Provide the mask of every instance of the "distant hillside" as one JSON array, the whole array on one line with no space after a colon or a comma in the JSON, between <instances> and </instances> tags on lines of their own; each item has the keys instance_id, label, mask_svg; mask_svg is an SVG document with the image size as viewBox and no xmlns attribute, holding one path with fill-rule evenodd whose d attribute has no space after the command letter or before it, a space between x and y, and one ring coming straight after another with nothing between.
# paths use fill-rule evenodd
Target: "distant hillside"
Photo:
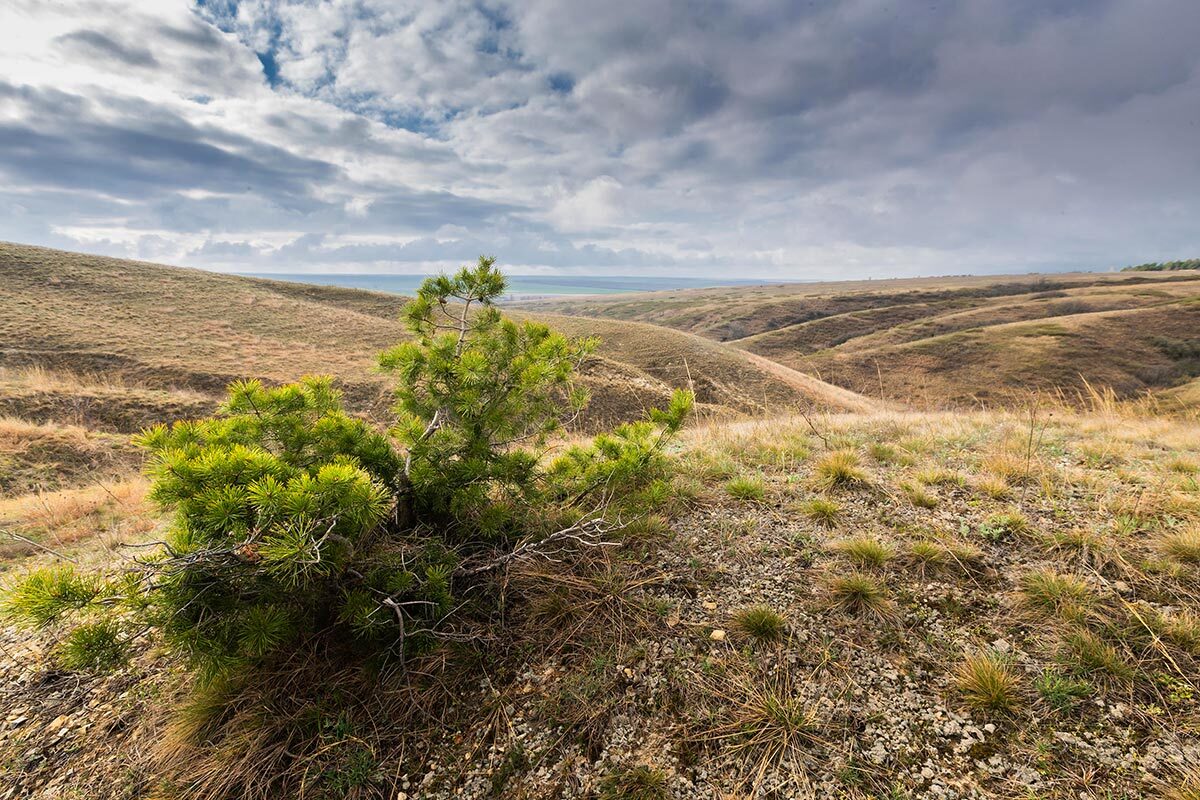
<instances>
[{"instance_id":1,"label":"distant hillside","mask_svg":"<svg viewBox=\"0 0 1200 800\"><path fill-rule=\"evenodd\" d=\"M1107 387L1125 395L1172 387L1200 373L1194 350L1200 347L1200 273L1193 270L1143 274L1113 273L866 281L687 291L527 304L529 309L652 322L720 340L851 390L900 402L939 406L979 401L998 402L1027 395L1030 389L1076 391L1086 383Z\"/></svg>"},{"instance_id":2,"label":"distant hillside","mask_svg":"<svg viewBox=\"0 0 1200 800\"><path fill-rule=\"evenodd\" d=\"M246 376L282 382L307 373L329 373L343 379L349 398L359 410L381 412L388 402L387 383L373 371L375 353L406 335L397 318L404 297L344 288L311 286L235 276L10 244L0 244L0 366L6 373L0 413L42 420L61 418L65 404L74 404L85 419L105 429L136 430L158 406L166 417L187 416L211 403L229 381ZM583 320L540 313L536 316L572 335L598 335L604 343L584 376L594 395L589 422L597 425L634 416L691 380L707 413L753 412L802 406L838 409L863 407L868 401L733 349L685 333L609 321ZM49 377L31 384L24 371L42 369ZM121 403L79 402L117 395Z\"/></svg>"}]
</instances>

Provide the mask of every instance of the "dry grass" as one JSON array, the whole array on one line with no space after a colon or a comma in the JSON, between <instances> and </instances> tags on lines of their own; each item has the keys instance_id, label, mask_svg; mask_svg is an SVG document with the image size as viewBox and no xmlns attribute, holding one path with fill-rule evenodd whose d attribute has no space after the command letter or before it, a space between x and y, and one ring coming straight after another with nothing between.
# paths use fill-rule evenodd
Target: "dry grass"
<instances>
[{"instance_id":1,"label":"dry grass","mask_svg":"<svg viewBox=\"0 0 1200 800\"><path fill-rule=\"evenodd\" d=\"M46 491L89 483L95 479L126 475L135 470L140 461L140 455L129 443L126 437L95 432L75 426L51 423L38 424L10 417L0 417L0 492L12 496L37 491Z\"/></svg>"},{"instance_id":2,"label":"dry grass","mask_svg":"<svg viewBox=\"0 0 1200 800\"><path fill-rule=\"evenodd\" d=\"M1159 541L1159 546L1168 557L1178 562L1190 565L1200 564L1200 526L1194 526L1164 535Z\"/></svg>"},{"instance_id":3,"label":"dry grass","mask_svg":"<svg viewBox=\"0 0 1200 800\"><path fill-rule=\"evenodd\" d=\"M866 472L860 468L860 461L858 456L853 450L839 450L827 454L817 463L814 473L819 484L827 489L838 488L846 488L865 485L870 481Z\"/></svg>"},{"instance_id":4,"label":"dry grass","mask_svg":"<svg viewBox=\"0 0 1200 800\"><path fill-rule=\"evenodd\" d=\"M829 581L826 592L831 602L837 607L854 616L873 618L878 621L891 621L895 615L895 610L890 598L886 585L878 578L868 574L855 573L834 577Z\"/></svg>"},{"instance_id":5,"label":"dry grass","mask_svg":"<svg viewBox=\"0 0 1200 800\"><path fill-rule=\"evenodd\" d=\"M157 521L146 499L147 484L142 478L96 484L91 487L30 494L0 500L0 532L8 530L34 542L58 550L85 540L119 534L135 539L155 526ZM38 552L38 546L16 538L0 535L0 557L12 558Z\"/></svg>"},{"instance_id":6,"label":"dry grass","mask_svg":"<svg viewBox=\"0 0 1200 800\"><path fill-rule=\"evenodd\" d=\"M983 651L968 655L955 671L955 683L960 694L967 704L977 709L1002 712L1013 712L1019 703L1021 691L1019 679L1007 658L992 651Z\"/></svg>"},{"instance_id":7,"label":"dry grass","mask_svg":"<svg viewBox=\"0 0 1200 800\"><path fill-rule=\"evenodd\" d=\"M859 568L868 569L883 569L895 555L895 549L889 544L870 537L863 536L836 542L832 545L833 549Z\"/></svg>"}]
</instances>

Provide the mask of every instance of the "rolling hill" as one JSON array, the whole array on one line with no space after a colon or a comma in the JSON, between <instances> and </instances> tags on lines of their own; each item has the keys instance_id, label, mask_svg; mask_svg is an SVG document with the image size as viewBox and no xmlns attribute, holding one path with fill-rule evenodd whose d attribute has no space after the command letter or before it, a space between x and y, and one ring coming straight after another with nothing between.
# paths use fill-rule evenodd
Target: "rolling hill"
<instances>
[{"instance_id":1,"label":"rolling hill","mask_svg":"<svg viewBox=\"0 0 1200 800\"><path fill-rule=\"evenodd\" d=\"M0 367L8 372L0 412L39 419L51 417L64 400L120 394L122 411L106 403L103 415L93 420L102 427L130 430L146 421L137 408L157 407L165 417L179 417L211 402L230 381L247 376L280 383L310 372L340 375L349 400L362 412L379 411L387 404L387 383L373 371L375 354L406 335L397 315L405 298L380 293L264 280L9 244L0 244ZM691 334L638 325L537 313L536 317L573 336L598 336L603 344L584 375L594 395L589 418L592 426L630 417L667 397L671 388L692 383L700 402L710 414L747 413L804 406L834 409L865 408L869 401L750 355ZM32 367L48 373L36 389L17 374Z\"/></svg>"},{"instance_id":2,"label":"rolling hill","mask_svg":"<svg viewBox=\"0 0 1200 800\"><path fill-rule=\"evenodd\" d=\"M1006 402L1026 397L1031 390L1073 393L1087 385L1109 388L1124 396L1169 389L1200 373L1196 354L1200 348L1200 275L1193 270L1168 273L1117 273L890 280L703 290L529 303L529 310L650 322L696 333L746 350L858 393L930 407Z\"/></svg>"}]
</instances>

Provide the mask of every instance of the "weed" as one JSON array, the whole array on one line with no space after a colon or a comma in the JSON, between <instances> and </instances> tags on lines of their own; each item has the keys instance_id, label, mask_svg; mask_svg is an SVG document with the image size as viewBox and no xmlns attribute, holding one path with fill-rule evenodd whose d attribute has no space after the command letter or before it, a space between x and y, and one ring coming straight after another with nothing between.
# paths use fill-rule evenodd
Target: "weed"
<instances>
[{"instance_id":1,"label":"weed","mask_svg":"<svg viewBox=\"0 0 1200 800\"><path fill-rule=\"evenodd\" d=\"M984 520L978 531L983 538L993 542L1000 542L1012 537L1029 533L1031 529L1030 523L1026 517L1017 511L1010 511L993 514Z\"/></svg>"}]
</instances>

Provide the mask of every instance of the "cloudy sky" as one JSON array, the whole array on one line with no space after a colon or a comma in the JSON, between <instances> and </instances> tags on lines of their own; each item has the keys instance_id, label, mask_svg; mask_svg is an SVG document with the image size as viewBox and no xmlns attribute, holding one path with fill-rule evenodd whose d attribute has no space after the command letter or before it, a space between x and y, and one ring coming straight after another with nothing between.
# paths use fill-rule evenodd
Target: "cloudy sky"
<instances>
[{"instance_id":1,"label":"cloudy sky","mask_svg":"<svg viewBox=\"0 0 1200 800\"><path fill-rule=\"evenodd\" d=\"M287 0L5 0L0 6L0 239L226 270L416 273L494 253L514 271L807 278L1104 268L1141 261L1200 256L1200 3L1195 0L710 0L500 1Z\"/></svg>"}]
</instances>

